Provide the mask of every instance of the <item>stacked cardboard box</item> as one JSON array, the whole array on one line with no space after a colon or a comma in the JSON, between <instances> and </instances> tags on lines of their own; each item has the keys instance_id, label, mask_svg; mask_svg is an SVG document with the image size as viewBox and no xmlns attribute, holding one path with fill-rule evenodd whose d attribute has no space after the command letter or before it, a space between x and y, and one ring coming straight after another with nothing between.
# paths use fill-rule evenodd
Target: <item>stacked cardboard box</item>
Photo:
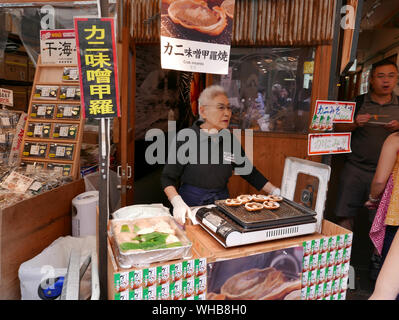
<instances>
[{"instance_id":1,"label":"stacked cardboard box","mask_svg":"<svg viewBox=\"0 0 399 320\"><path fill-rule=\"evenodd\" d=\"M207 262L206 258L198 258L194 256L192 259L184 260L175 260L152 264L148 267L139 268L123 269L118 266L114 257L113 252L109 243L108 254L108 267L109 271L108 288L108 298L111 300L205 300L206 292L207 276L206 272L207 266Z\"/></svg>"},{"instance_id":2,"label":"stacked cardboard box","mask_svg":"<svg viewBox=\"0 0 399 320\"><path fill-rule=\"evenodd\" d=\"M348 276L350 264L351 249L353 234L349 233L338 235L311 240L303 242L304 251L302 277L301 275L302 286L301 299L304 300L345 300L348 281Z\"/></svg>"},{"instance_id":3,"label":"stacked cardboard box","mask_svg":"<svg viewBox=\"0 0 399 320\"><path fill-rule=\"evenodd\" d=\"M36 70L34 65L30 58L28 58L28 81L29 81L33 82L34 80L35 72Z\"/></svg>"},{"instance_id":4,"label":"stacked cardboard box","mask_svg":"<svg viewBox=\"0 0 399 320\"><path fill-rule=\"evenodd\" d=\"M6 53L4 59L4 79L8 80L21 81L28 81L28 57L25 55L13 53Z\"/></svg>"}]
</instances>

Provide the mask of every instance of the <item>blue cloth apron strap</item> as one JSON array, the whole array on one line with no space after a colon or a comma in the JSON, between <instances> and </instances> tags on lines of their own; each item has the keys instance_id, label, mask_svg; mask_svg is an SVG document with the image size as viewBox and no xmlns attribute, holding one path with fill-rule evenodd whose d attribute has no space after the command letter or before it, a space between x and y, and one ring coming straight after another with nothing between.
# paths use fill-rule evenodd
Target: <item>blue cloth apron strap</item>
<instances>
[{"instance_id":1,"label":"blue cloth apron strap","mask_svg":"<svg viewBox=\"0 0 399 320\"><path fill-rule=\"evenodd\" d=\"M224 199L229 198L229 193L227 187L220 189L206 189L197 187L187 184L183 184L179 189L179 193L182 198L188 206L196 206L213 204L215 200Z\"/></svg>"}]
</instances>

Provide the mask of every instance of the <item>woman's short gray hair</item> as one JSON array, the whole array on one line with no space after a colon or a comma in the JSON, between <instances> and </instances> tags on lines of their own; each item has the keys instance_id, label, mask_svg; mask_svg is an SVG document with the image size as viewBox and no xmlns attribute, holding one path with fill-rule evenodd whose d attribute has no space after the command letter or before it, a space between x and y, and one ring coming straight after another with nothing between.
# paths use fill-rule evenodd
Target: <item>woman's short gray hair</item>
<instances>
[{"instance_id":1,"label":"woman's short gray hair","mask_svg":"<svg viewBox=\"0 0 399 320\"><path fill-rule=\"evenodd\" d=\"M205 106L211 104L214 98L217 96L222 94L227 96L225 89L222 86L218 85L211 85L203 90L200 95L198 99L198 105L201 106Z\"/></svg>"}]
</instances>

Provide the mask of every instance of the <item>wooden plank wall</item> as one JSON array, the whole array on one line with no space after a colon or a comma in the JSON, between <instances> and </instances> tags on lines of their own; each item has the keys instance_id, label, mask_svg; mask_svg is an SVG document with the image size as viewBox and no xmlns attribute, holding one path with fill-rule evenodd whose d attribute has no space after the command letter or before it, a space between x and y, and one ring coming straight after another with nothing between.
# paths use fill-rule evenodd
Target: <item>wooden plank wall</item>
<instances>
[{"instance_id":1,"label":"wooden plank wall","mask_svg":"<svg viewBox=\"0 0 399 320\"><path fill-rule=\"evenodd\" d=\"M255 134L254 138L253 157L249 153L248 156L258 170L275 185L280 187L284 169L284 165L286 157L294 156L295 157L313 160L308 157L306 152L307 148L307 135L275 134ZM242 178L238 176L233 176L229 182L228 187L231 198L243 194L252 194L259 192ZM241 141L244 146L245 138L243 134Z\"/></svg>"}]
</instances>

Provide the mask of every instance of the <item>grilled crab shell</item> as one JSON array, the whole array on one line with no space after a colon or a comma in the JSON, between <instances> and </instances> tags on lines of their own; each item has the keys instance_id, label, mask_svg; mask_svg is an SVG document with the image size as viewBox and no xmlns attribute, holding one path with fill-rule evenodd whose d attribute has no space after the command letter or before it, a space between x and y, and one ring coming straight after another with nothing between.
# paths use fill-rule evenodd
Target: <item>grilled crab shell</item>
<instances>
[{"instance_id":1,"label":"grilled crab shell","mask_svg":"<svg viewBox=\"0 0 399 320\"><path fill-rule=\"evenodd\" d=\"M206 2L202 0L176 0L171 3L168 9L168 15L174 23L179 24L188 29L192 29L212 36L216 36L222 33L227 24L226 11L218 6L213 7L212 10L208 7Z\"/></svg>"}]
</instances>

